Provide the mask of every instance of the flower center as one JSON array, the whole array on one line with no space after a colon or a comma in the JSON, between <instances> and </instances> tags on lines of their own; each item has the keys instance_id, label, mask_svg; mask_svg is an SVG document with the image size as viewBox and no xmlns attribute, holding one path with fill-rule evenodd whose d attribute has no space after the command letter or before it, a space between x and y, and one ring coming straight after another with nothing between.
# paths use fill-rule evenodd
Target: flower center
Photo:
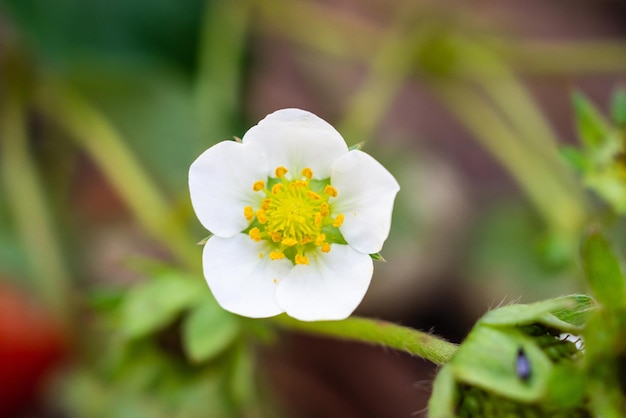
<instances>
[{"instance_id":1,"label":"flower center","mask_svg":"<svg viewBox=\"0 0 626 418\"><path fill-rule=\"evenodd\" d=\"M263 180L256 181L252 186L253 191L265 193L265 197L257 209L247 205L244 209L244 215L251 224L247 231L251 239L255 241L267 240L273 248L268 257L273 260L287 258L296 264L309 264L307 253L314 251L330 252L332 243L326 236L341 236L338 229L343 223L344 215L340 214L333 215L329 198L337 196L337 190L326 181L312 180L313 172L309 167L302 170L301 177L288 180L284 177L288 169L281 166L275 169L275 178L269 178L267 186Z\"/></svg>"}]
</instances>

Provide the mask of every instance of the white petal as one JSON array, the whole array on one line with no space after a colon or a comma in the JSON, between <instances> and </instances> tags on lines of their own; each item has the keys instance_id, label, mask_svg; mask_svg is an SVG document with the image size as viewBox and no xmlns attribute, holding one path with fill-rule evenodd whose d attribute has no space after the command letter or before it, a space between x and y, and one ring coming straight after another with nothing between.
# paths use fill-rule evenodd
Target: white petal
<instances>
[{"instance_id":1,"label":"white petal","mask_svg":"<svg viewBox=\"0 0 626 418\"><path fill-rule=\"evenodd\" d=\"M289 169L288 178L293 174L299 178L303 168L308 167L312 169L315 178L322 179L330 177L332 161L348 152L348 148L342 136L328 123L310 112L298 109L282 109L268 115L255 126L248 130L242 139L244 143L257 143L263 146L267 153L271 171L280 165Z\"/></svg>"},{"instance_id":2,"label":"white petal","mask_svg":"<svg viewBox=\"0 0 626 418\"><path fill-rule=\"evenodd\" d=\"M295 265L287 277L279 283L276 295L278 303L287 314L302 321L330 320L345 319L355 310L364 296L370 283L373 272L373 262L369 255L358 252L346 245L333 244L330 253L320 253L309 255L311 265Z\"/></svg>"},{"instance_id":3,"label":"white petal","mask_svg":"<svg viewBox=\"0 0 626 418\"><path fill-rule=\"evenodd\" d=\"M339 228L348 244L359 251L370 254L380 251L384 242L389 234L394 200L396 195L400 188L394 177L382 165L369 155L361 151L354 150L334 161L332 169L331 184L338 190L338 196L332 203L333 213L343 213L345 217L344 224Z\"/></svg>"},{"instance_id":4,"label":"white petal","mask_svg":"<svg viewBox=\"0 0 626 418\"><path fill-rule=\"evenodd\" d=\"M269 168L267 158L263 150L255 144L243 144L232 141L225 141L217 144L207 150L196 159L192 164L189 171L189 185L192 204L198 218L204 227L217 236L228 237L240 232L250 225L243 214L244 207L248 205L257 206L263 198L262 193L253 191L252 186L255 181L267 179Z\"/></svg>"},{"instance_id":5,"label":"white petal","mask_svg":"<svg viewBox=\"0 0 626 418\"><path fill-rule=\"evenodd\" d=\"M244 316L258 318L273 316L283 312L276 302L275 294L279 281L286 276L293 265L289 260L270 260L268 256L270 250L264 241L258 242L253 241L246 234L238 234L229 238L211 237L205 245L203 253L203 267L205 277L210 288L218 303L226 310ZM262 258L258 255L265 254Z\"/></svg>"}]
</instances>

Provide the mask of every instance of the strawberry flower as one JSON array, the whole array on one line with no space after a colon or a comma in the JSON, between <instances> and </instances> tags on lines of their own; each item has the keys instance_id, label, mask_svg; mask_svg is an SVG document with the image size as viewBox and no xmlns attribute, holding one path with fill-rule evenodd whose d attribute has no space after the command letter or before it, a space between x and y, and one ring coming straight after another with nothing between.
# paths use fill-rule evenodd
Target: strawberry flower
<instances>
[{"instance_id":1,"label":"strawberry flower","mask_svg":"<svg viewBox=\"0 0 626 418\"><path fill-rule=\"evenodd\" d=\"M372 254L379 252L389 233L394 199L399 189L397 181L379 162L361 150L349 150L343 138L331 125L313 114L299 109L284 109L272 113L246 132L241 142L223 141L206 150L190 167L189 184L192 204L200 223L213 234L206 243L203 252L203 269L207 282L217 301L224 309L240 315L257 318L273 316L285 312L296 319L308 321L345 319L356 309L367 291L373 272Z\"/></svg>"}]
</instances>

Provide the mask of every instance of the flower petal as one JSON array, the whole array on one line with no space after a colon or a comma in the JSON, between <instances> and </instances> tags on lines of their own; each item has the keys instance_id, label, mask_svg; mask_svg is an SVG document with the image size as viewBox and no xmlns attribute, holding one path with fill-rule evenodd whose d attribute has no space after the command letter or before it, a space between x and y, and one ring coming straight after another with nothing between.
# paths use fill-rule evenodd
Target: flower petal
<instances>
[{"instance_id":1,"label":"flower petal","mask_svg":"<svg viewBox=\"0 0 626 418\"><path fill-rule=\"evenodd\" d=\"M228 237L238 233L247 228L249 223L242 212L246 205L258 206L263 196L259 193L252 190L253 183L258 180L266 180L269 172L267 157L260 146L253 144L243 144L232 141L223 141L211 147L198 157L192 164L189 171L189 185L192 204L198 218L204 227L217 236Z\"/></svg>"},{"instance_id":2,"label":"flower petal","mask_svg":"<svg viewBox=\"0 0 626 418\"><path fill-rule=\"evenodd\" d=\"M334 244L329 253L321 253L309 255L310 265L295 265L287 277L279 283L276 295L278 303L287 314L302 321L330 320L345 319L356 309L367 291L373 272L373 262L369 255L358 252L347 245Z\"/></svg>"},{"instance_id":3,"label":"flower petal","mask_svg":"<svg viewBox=\"0 0 626 418\"><path fill-rule=\"evenodd\" d=\"M245 234L238 234L229 238L211 237L205 245L203 253L203 267L206 280L218 303L226 310L244 316L258 318L273 316L283 312L276 302L275 294L279 281L287 276L293 264L288 260L270 260L268 256L270 250L266 242L256 242L252 240ZM263 253L263 257L258 256Z\"/></svg>"},{"instance_id":4,"label":"flower petal","mask_svg":"<svg viewBox=\"0 0 626 418\"><path fill-rule=\"evenodd\" d=\"M358 150L354 150L334 161L332 168L331 183L338 191L338 196L332 203L333 213L343 213L345 217L340 230L349 245L361 252L369 254L379 252L389 233L394 200L400 186L392 175L381 164L368 154Z\"/></svg>"},{"instance_id":5,"label":"flower petal","mask_svg":"<svg viewBox=\"0 0 626 418\"><path fill-rule=\"evenodd\" d=\"M328 123L310 112L298 109L282 109L268 115L255 126L249 129L243 137L243 144L256 143L260 145L266 150L269 159L270 171L279 166L286 166L290 171L286 177L290 179L291 174L298 176L305 167L311 168L316 179L324 179L330 177L332 162L338 157L347 153L348 148L342 136Z\"/></svg>"}]
</instances>

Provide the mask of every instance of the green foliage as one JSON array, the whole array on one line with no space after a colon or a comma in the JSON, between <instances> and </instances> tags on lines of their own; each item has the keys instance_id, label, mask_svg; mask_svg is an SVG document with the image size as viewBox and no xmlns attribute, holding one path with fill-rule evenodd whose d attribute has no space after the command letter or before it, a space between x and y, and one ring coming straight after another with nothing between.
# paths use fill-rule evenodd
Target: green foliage
<instances>
[{"instance_id":1,"label":"green foliage","mask_svg":"<svg viewBox=\"0 0 626 418\"><path fill-rule=\"evenodd\" d=\"M602 198L619 214L626 214L626 143L624 139L623 124L626 113L626 101L623 90L617 90L614 95L612 107L612 121L607 120L591 101L586 98L582 93L576 92L571 96L575 113L577 130L583 147L579 149L568 147L562 150L562 154L569 163L582 174L584 183Z\"/></svg>"},{"instance_id":2,"label":"green foliage","mask_svg":"<svg viewBox=\"0 0 626 418\"><path fill-rule=\"evenodd\" d=\"M232 344L239 331L239 323L235 317L222 309L212 298L208 298L193 309L189 315L185 318L183 325L183 342L186 352L190 359L196 362L200 362L208 360L214 357Z\"/></svg>"},{"instance_id":3,"label":"green foliage","mask_svg":"<svg viewBox=\"0 0 626 418\"><path fill-rule=\"evenodd\" d=\"M164 327L170 323L185 310L201 301L210 297L205 283L201 278L184 276L171 271L165 271L160 275L147 282L141 284L130 290L123 303L121 313L121 331L129 338L143 337Z\"/></svg>"},{"instance_id":4,"label":"green foliage","mask_svg":"<svg viewBox=\"0 0 626 418\"><path fill-rule=\"evenodd\" d=\"M619 261L613 252L607 240L598 232L593 232L584 240L582 248L582 261L587 280L596 299L605 307L615 309L626 307L626 282Z\"/></svg>"},{"instance_id":5,"label":"green foliage","mask_svg":"<svg viewBox=\"0 0 626 418\"><path fill-rule=\"evenodd\" d=\"M572 342L561 337L561 333L581 333L586 320L594 310L593 300L583 295L573 295L525 305L513 304L489 311L477 323L450 362L446 364L436 378L429 408L431 417L463 417L467 416L498 417L508 415L533 417L591 416L586 409L584 399L584 376L580 371L581 353Z\"/></svg>"},{"instance_id":6,"label":"green foliage","mask_svg":"<svg viewBox=\"0 0 626 418\"><path fill-rule=\"evenodd\" d=\"M600 308L590 318L584 333L587 360L586 369L588 391L591 405L598 416L614 418L623 416L626 397L626 284L619 260L607 239L598 232L594 232L587 237L583 245L583 264L591 290L601 304Z\"/></svg>"}]
</instances>

